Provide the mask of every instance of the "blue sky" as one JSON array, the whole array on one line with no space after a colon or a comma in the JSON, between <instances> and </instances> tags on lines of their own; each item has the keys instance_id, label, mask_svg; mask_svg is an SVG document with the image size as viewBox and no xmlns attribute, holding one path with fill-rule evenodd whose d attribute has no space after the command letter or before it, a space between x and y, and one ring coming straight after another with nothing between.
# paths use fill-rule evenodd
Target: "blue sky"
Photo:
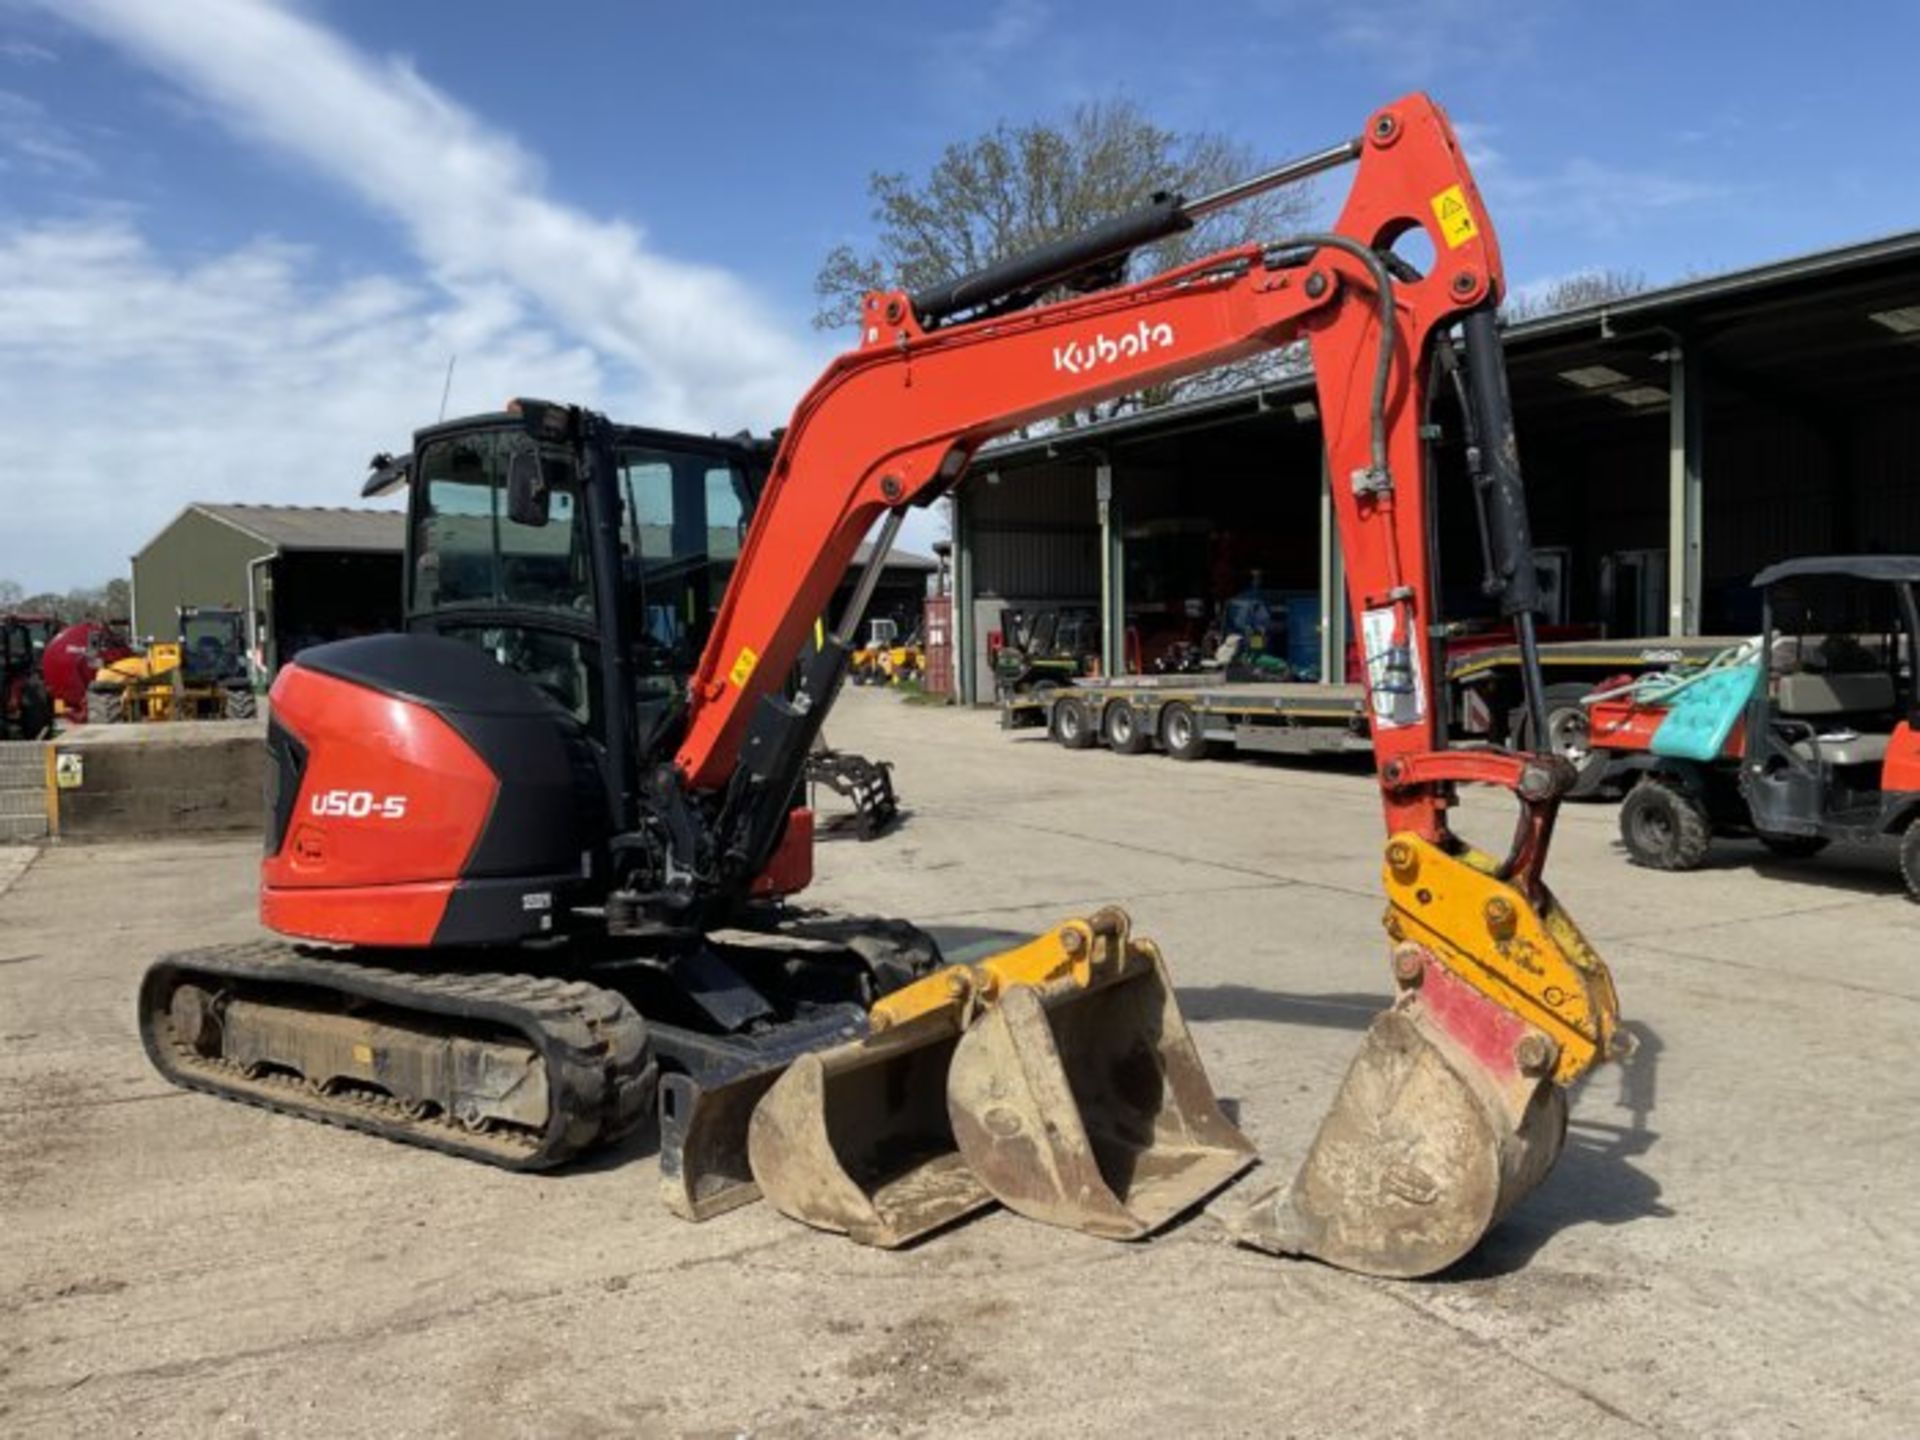
<instances>
[{"instance_id":1,"label":"blue sky","mask_svg":"<svg viewBox=\"0 0 1920 1440\"><path fill-rule=\"evenodd\" d=\"M1902 3L1809 12L1804 5L1493 0L1253 0L1179 7L1133 3L659 5L343 0L0 0L0 438L12 457L0 573L36 588L100 581L189 498L351 504L366 454L398 444L437 407L448 354L458 351L452 409L488 409L515 391L577 396L631 419L729 430L778 424L837 341L809 330L813 270L831 244L867 237L870 170L922 171L950 139L1122 94L1171 127L1221 130L1276 160L1351 133L1373 107L1410 88L1429 88L1463 129L1517 286L1598 267L1640 270L1656 282L1920 226L1920 125L1907 105L1920 8ZM19 505L26 476L49 503Z\"/></svg>"}]
</instances>

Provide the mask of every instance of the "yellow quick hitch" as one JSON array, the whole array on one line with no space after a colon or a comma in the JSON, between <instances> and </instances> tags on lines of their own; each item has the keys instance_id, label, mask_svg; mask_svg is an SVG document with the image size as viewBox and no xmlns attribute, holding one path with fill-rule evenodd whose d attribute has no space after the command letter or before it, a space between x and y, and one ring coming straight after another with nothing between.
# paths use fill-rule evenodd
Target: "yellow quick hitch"
<instances>
[{"instance_id":1,"label":"yellow quick hitch","mask_svg":"<svg viewBox=\"0 0 1920 1440\"><path fill-rule=\"evenodd\" d=\"M1455 855L1413 834L1396 834L1386 849L1387 928L1399 998L1371 1026L1302 1167L1290 1185L1270 1189L1226 1223L1242 1242L1277 1253L1313 1256L1344 1268L1401 1279L1433 1274L1468 1254L1494 1223L1547 1176L1563 1146L1567 1111L1566 1088L1600 1060L1624 1057L1629 1050L1609 970L1551 896L1540 890L1538 902L1497 874L1494 861L1473 851Z\"/></svg>"}]
</instances>

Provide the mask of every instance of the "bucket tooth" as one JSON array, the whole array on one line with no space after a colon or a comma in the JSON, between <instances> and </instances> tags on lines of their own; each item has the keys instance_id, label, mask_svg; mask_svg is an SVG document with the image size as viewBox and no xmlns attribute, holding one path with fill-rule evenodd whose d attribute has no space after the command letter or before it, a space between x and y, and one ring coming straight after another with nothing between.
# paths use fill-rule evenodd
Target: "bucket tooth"
<instances>
[{"instance_id":1,"label":"bucket tooth","mask_svg":"<svg viewBox=\"0 0 1920 1440\"><path fill-rule=\"evenodd\" d=\"M1122 927L1085 979L1069 974L1038 986L1015 986L979 1015L956 1046L946 1085L953 1132L968 1167L995 1199L1029 1218L1107 1238L1140 1239L1200 1202L1254 1162L1254 1148L1222 1112L1184 1022L1156 947L1131 941Z\"/></svg>"},{"instance_id":2,"label":"bucket tooth","mask_svg":"<svg viewBox=\"0 0 1920 1440\"><path fill-rule=\"evenodd\" d=\"M787 1216L880 1248L896 1248L991 1204L993 1199L967 1169L955 1145L944 1102L946 1072L963 1012L948 1006L859 1041L800 1056L774 1084L753 1112L747 1136L753 1178L767 1199Z\"/></svg>"},{"instance_id":3,"label":"bucket tooth","mask_svg":"<svg viewBox=\"0 0 1920 1440\"><path fill-rule=\"evenodd\" d=\"M1436 964L1428 968L1422 988L1375 1018L1299 1173L1290 1184L1269 1189L1225 1223L1240 1242L1277 1254L1313 1257L1340 1268L1386 1277L1413 1278L1434 1274L1466 1256L1496 1222L1546 1177L1563 1146L1567 1111L1565 1093L1548 1075L1553 1047L1542 1034Z\"/></svg>"}]
</instances>

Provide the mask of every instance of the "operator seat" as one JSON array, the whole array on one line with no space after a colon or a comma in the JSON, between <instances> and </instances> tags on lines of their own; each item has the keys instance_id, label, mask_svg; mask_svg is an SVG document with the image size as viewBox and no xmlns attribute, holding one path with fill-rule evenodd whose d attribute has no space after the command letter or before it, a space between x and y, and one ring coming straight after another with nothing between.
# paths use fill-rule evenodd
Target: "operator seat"
<instances>
[{"instance_id":1,"label":"operator seat","mask_svg":"<svg viewBox=\"0 0 1920 1440\"><path fill-rule=\"evenodd\" d=\"M1893 677L1884 671L1868 673L1815 673L1799 671L1779 678L1774 709L1781 718L1806 722L1818 731L1820 721L1830 722L1852 715L1879 730L1896 703ZM1817 734L1792 742L1791 751L1806 760L1821 760L1834 766L1878 765L1884 760L1890 741L1889 733L1861 733L1835 730L1830 736Z\"/></svg>"}]
</instances>

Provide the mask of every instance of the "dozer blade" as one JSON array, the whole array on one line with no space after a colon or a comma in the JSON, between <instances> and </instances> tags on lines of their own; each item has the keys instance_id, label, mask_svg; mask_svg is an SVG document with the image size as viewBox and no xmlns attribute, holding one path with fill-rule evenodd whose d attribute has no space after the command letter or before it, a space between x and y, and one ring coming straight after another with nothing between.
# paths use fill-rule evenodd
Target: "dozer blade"
<instances>
[{"instance_id":1,"label":"dozer blade","mask_svg":"<svg viewBox=\"0 0 1920 1440\"><path fill-rule=\"evenodd\" d=\"M1107 1238L1141 1239L1209 1196L1254 1162L1254 1148L1222 1112L1181 1015L1156 946L1129 941L1123 914L1087 980L1068 975L1042 985L1015 987L977 1017L956 1048L946 1087L953 1133L970 1171L995 1199L1029 1218Z\"/></svg>"},{"instance_id":2,"label":"dozer blade","mask_svg":"<svg viewBox=\"0 0 1920 1440\"><path fill-rule=\"evenodd\" d=\"M1610 976L1569 919L1543 893L1537 906L1490 872L1483 856L1450 854L1405 834L1389 844L1387 929L1396 942L1393 970L1404 992L1392 1008L1376 1017L1298 1174L1289 1185L1269 1189L1225 1223L1242 1243L1384 1277L1412 1278L1433 1274L1465 1257L1500 1218L1547 1177L1563 1146L1567 1115L1566 1087L1600 1059L1625 1056Z\"/></svg>"},{"instance_id":3,"label":"dozer blade","mask_svg":"<svg viewBox=\"0 0 1920 1440\"><path fill-rule=\"evenodd\" d=\"M992 1181L972 1170L956 1136L948 1074L965 1035L1008 998L1024 1006L1034 986L1085 990L1109 970L1118 976L1127 953L1127 917L1109 908L1087 919L1069 921L1031 942L972 965L951 965L889 995L873 1007L865 1039L803 1055L778 1079L753 1113L747 1144L752 1173L766 1197L788 1216L880 1247L900 1246L993 1203ZM979 1141L974 1149L988 1151L998 1142Z\"/></svg>"}]
</instances>

